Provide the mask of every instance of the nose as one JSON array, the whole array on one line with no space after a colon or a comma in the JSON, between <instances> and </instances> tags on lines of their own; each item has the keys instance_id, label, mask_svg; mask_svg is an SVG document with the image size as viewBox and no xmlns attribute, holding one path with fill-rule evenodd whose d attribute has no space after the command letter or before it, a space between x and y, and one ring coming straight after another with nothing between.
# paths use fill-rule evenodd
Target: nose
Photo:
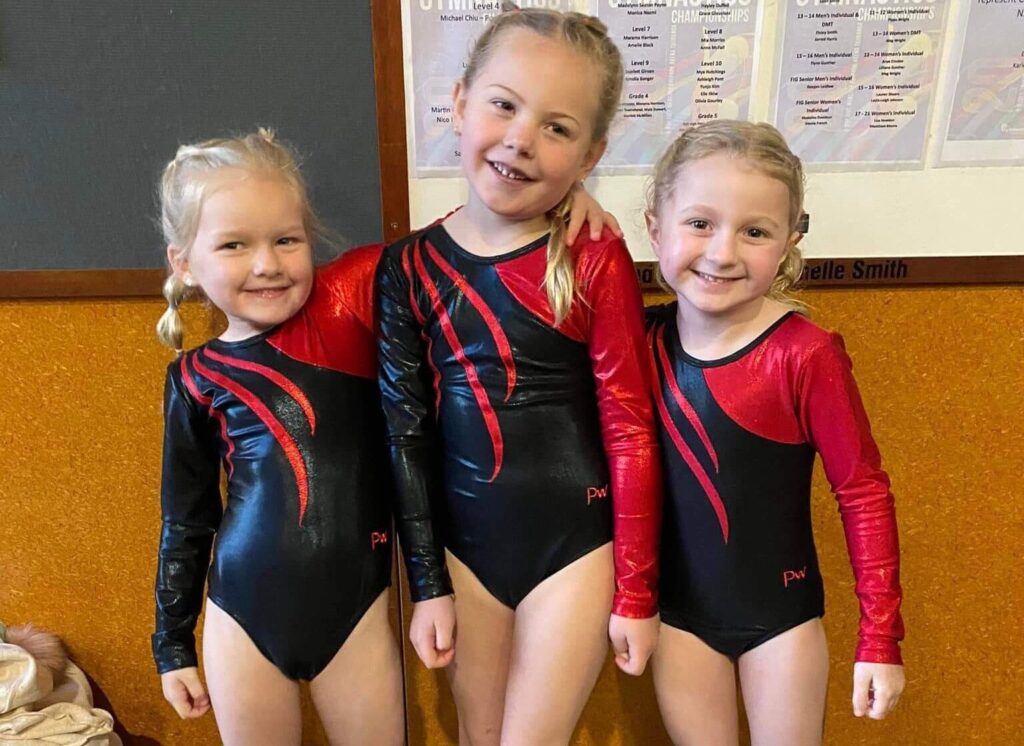
<instances>
[{"instance_id":1,"label":"nose","mask_svg":"<svg viewBox=\"0 0 1024 746\"><path fill-rule=\"evenodd\" d=\"M273 276L280 272L281 268L281 263L275 243L261 245L254 255L252 267L252 274L259 276Z\"/></svg>"},{"instance_id":2,"label":"nose","mask_svg":"<svg viewBox=\"0 0 1024 746\"><path fill-rule=\"evenodd\" d=\"M721 266L728 266L737 262L737 240L736 235L730 232L723 231L715 235L713 239L705 244L704 254L707 259Z\"/></svg>"},{"instance_id":3,"label":"nose","mask_svg":"<svg viewBox=\"0 0 1024 746\"><path fill-rule=\"evenodd\" d=\"M503 142L506 147L515 150L517 154L525 156L532 156L535 144L536 132L536 126L522 117L517 117L508 124Z\"/></svg>"}]
</instances>

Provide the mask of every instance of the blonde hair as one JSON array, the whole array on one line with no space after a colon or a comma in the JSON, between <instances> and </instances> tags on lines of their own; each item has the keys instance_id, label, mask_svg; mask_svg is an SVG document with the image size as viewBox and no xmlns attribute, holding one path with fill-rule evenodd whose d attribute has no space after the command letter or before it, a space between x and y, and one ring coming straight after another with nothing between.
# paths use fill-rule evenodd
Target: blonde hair
<instances>
[{"instance_id":1,"label":"blonde hair","mask_svg":"<svg viewBox=\"0 0 1024 746\"><path fill-rule=\"evenodd\" d=\"M164 169L159 185L160 225L166 244L176 246L183 257L187 257L196 236L205 199L212 194L210 176L221 169L232 168L280 179L296 192L302 204L304 226L311 245L315 244L325 233L309 202L306 185L293 152L288 146L277 141L272 130L260 127L257 132L238 137L214 139L179 147L175 157ZM179 352L183 349L184 326L177 308L188 296L200 294L199 288L188 287L169 266L169 274L163 285L163 294L169 305L157 324L156 330L161 342Z\"/></svg>"},{"instance_id":2,"label":"blonde hair","mask_svg":"<svg viewBox=\"0 0 1024 746\"><path fill-rule=\"evenodd\" d=\"M563 41L598 66L604 75L599 90L598 108L593 125L592 142L599 142L605 138L620 101L623 82L623 65L620 52L607 34L607 27L596 18L576 12L562 12L538 8L521 8L506 0L501 7L501 12L492 18L470 52L462 81L466 89L470 86L496 47L502 35L511 29L525 29L551 39ZM572 189L548 213L551 229L547 250L547 264L544 281L549 301L557 324L567 316L576 293L574 260L565 240L566 224L572 202Z\"/></svg>"},{"instance_id":3,"label":"blonde hair","mask_svg":"<svg viewBox=\"0 0 1024 746\"><path fill-rule=\"evenodd\" d=\"M731 120L715 120L684 129L658 160L647 191L647 209L649 214L657 214L658 207L672 199L679 173L686 164L710 156L723 153L747 160L752 166L764 174L781 182L787 187L790 196L789 231L805 232L805 215L803 211L804 187L804 175L801 161L789 148L780 132L770 124ZM803 267L803 257L798 246L790 241L767 296L801 310L805 309L805 305L788 294L800 278Z\"/></svg>"}]
</instances>

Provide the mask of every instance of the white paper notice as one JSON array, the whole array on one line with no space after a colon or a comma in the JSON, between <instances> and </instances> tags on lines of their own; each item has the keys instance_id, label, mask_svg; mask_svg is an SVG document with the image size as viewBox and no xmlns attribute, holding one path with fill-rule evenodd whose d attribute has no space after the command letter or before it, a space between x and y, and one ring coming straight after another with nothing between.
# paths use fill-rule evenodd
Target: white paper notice
<instances>
[{"instance_id":1,"label":"white paper notice","mask_svg":"<svg viewBox=\"0 0 1024 746\"><path fill-rule=\"evenodd\" d=\"M605 171L650 167L682 126L722 118L747 119L754 65L757 54L757 31L762 0L687 0L680 2L665 0L598 0L595 14L606 24L623 57L625 80L620 110L610 133L609 147L598 169Z\"/></svg>"},{"instance_id":2,"label":"white paper notice","mask_svg":"<svg viewBox=\"0 0 1024 746\"><path fill-rule=\"evenodd\" d=\"M784 20L779 53L779 74L773 119L795 152L808 164L922 164L947 12L947 0L779 0Z\"/></svg>"},{"instance_id":3,"label":"white paper notice","mask_svg":"<svg viewBox=\"0 0 1024 746\"><path fill-rule=\"evenodd\" d=\"M953 63L958 73L950 111L946 138L941 151L941 160L955 162L1024 160L1024 0L972 0L960 42L959 64Z\"/></svg>"},{"instance_id":4,"label":"white paper notice","mask_svg":"<svg viewBox=\"0 0 1024 746\"><path fill-rule=\"evenodd\" d=\"M412 136L416 176L453 176L459 167L458 142L452 131L452 93L455 82L460 79L465 61L473 43L487 22L500 8L500 0L412 0L408 5L411 46L411 70L412 90Z\"/></svg>"}]
</instances>

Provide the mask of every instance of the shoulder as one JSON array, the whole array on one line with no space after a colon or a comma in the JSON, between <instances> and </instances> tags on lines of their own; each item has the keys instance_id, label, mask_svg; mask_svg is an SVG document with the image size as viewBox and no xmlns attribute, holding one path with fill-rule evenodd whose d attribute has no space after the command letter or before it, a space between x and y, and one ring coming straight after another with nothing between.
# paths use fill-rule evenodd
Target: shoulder
<instances>
[{"instance_id":1,"label":"shoulder","mask_svg":"<svg viewBox=\"0 0 1024 746\"><path fill-rule=\"evenodd\" d=\"M585 226L571 249L576 268L575 275L582 291L586 292L592 280L601 277L606 279L616 277L621 281L639 286L632 257L623 239L614 235L607 227L598 240L591 240Z\"/></svg>"},{"instance_id":2,"label":"shoulder","mask_svg":"<svg viewBox=\"0 0 1024 746\"><path fill-rule=\"evenodd\" d=\"M838 333L824 328L815 323L802 314L794 312L789 315L775 333L770 338L770 343L781 347L786 356L799 370L829 369L834 370L838 368L849 370L852 364L847 354L843 337Z\"/></svg>"},{"instance_id":3,"label":"shoulder","mask_svg":"<svg viewBox=\"0 0 1024 746\"><path fill-rule=\"evenodd\" d=\"M653 305L645 307L645 329L648 331L654 330L674 322L677 311L677 302L673 301L669 303Z\"/></svg>"},{"instance_id":4,"label":"shoulder","mask_svg":"<svg viewBox=\"0 0 1024 746\"><path fill-rule=\"evenodd\" d=\"M316 280L318 284L332 285L364 281L370 281L384 250L384 245L379 243L351 248L333 260L317 268L316 273Z\"/></svg>"}]
</instances>

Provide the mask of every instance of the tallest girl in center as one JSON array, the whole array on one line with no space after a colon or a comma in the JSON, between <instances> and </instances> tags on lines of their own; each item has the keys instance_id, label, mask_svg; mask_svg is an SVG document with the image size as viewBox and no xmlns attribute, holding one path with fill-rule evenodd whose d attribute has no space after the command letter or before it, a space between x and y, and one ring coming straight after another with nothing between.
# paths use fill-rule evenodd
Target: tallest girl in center
<instances>
[{"instance_id":1,"label":"tallest girl in center","mask_svg":"<svg viewBox=\"0 0 1024 746\"><path fill-rule=\"evenodd\" d=\"M563 238L570 190L594 168L606 148L608 128L620 100L623 74L621 56L600 22L588 16L535 9L509 9L495 16L478 39L454 92L454 127L460 143L469 196L464 207L388 248L378 269L381 381L391 455L399 493L396 518L415 604L410 637L427 667L446 666L459 715L461 744L566 745L601 668L610 635L620 669L639 675L657 639L656 555L660 523L660 472L643 345L641 296L628 249L607 230L597 242L582 235L570 249Z\"/></svg>"}]
</instances>

